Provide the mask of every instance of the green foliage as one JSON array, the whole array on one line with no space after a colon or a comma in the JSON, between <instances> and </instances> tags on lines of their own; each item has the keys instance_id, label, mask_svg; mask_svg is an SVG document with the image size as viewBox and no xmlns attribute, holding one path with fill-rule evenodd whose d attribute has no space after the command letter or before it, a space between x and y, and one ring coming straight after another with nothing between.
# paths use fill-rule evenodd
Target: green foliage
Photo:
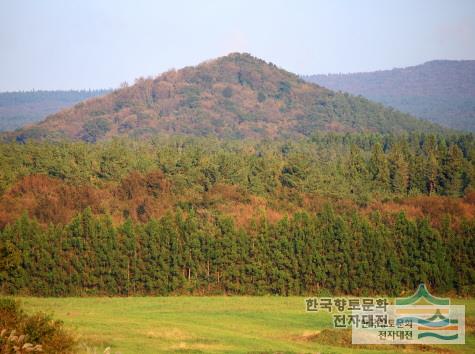
<instances>
[{"instance_id":1,"label":"green foliage","mask_svg":"<svg viewBox=\"0 0 475 354\"><path fill-rule=\"evenodd\" d=\"M465 223L459 231L448 228L443 240L440 232L429 226L427 220L410 221L401 213L395 223L383 221L377 218L371 221L359 214L339 214L328 207L318 214L298 213L273 225L262 219L249 231L237 228L231 219L218 215L213 218L199 216L192 211L185 215L181 212L142 224L135 224L129 221L115 228L107 217L94 217L88 208L64 227L43 229L34 221L24 217L1 232L0 245L16 240L18 257L22 260L14 268L1 269L4 279L2 285L4 293L50 296L105 294L110 295L206 293L259 294L308 294L327 289L335 293L350 293L354 294L385 293L395 294L403 290L410 291L422 281L438 292L454 288L461 293L473 291L475 261L475 225L473 221Z\"/></svg>"},{"instance_id":2,"label":"green foliage","mask_svg":"<svg viewBox=\"0 0 475 354\"><path fill-rule=\"evenodd\" d=\"M309 139L296 141L282 140L257 142L247 141L221 141L209 138L204 139L182 138L157 138L149 143L120 139L93 145L78 143L54 143L0 144L0 194L12 186L19 178L32 174L44 174L73 183L90 183L99 187L103 181L121 181L129 172L136 171L140 172L161 171L171 181L176 192L205 189L219 182L239 186L251 193L270 196L279 187L288 187L303 193L310 193L362 200L376 194L388 196L414 194L462 195L473 183L475 176L475 143L471 135L455 135L451 136L416 134L398 137L391 135L319 133Z\"/></svg>"},{"instance_id":3,"label":"green foliage","mask_svg":"<svg viewBox=\"0 0 475 354\"><path fill-rule=\"evenodd\" d=\"M462 294L473 291L474 275L474 223L460 216L459 223L448 222L435 229L424 219L411 220L402 214L394 219L376 214L350 213L337 205L348 202L365 207L372 201L403 199L410 193L421 194L462 195L473 187L475 144L472 136L349 134L316 134L307 140L244 141L221 141L210 138L159 138L145 142L117 139L92 145L80 142L52 143L0 144L0 180L2 205L12 205L12 199L35 186L19 183L26 175L49 175L39 182L63 181L71 185L84 185L102 191L109 198L98 208L81 201L78 215L62 224L53 220L61 208L49 210L47 186L40 185L39 193L30 197L38 201L37 211L29 213L38 218L42 225L25 214L17 219L7 219L0 233L0 291L11 294L64 295L109 294L113 295L205 293L260 294L303 294L321 291L358 294L377 292L397 293L403 290L411 290L421 281L440 291L455 289ZM234 202L248 208L260 208L251 199L263 200L268 208L275 208L288 216L275 223L254 216L249 225L238 225L220 208L224 205L234 209ZM308 208L306 198L320 198L334 201L334 208ZM174 213L155 219L153 205L167 204ZM114 206L115 199L123 200L126 210ZM65 198L77 199L85 196L72 193ZM215 191L227 187L221 194Z\"/></svg>"}]
</instances>

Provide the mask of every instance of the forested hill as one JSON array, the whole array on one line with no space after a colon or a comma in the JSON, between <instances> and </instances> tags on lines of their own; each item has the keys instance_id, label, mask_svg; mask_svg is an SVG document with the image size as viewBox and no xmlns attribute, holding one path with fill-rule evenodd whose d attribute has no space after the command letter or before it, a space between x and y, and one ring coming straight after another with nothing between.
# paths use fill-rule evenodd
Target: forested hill
<instances>
[{"instance_id":1,"label":"forested hill","mask_svg":"<svg viewBox=\"0 0 475 354\"><path fill-rule=\"evenodd\" d=\"M48 117L44 122L13 133L8 136L18 140L48 137L66 137L93 142L110 138L114 136L145 137L157 134L175 134L199 136L213 135L224 138L298 137L312 135L315 131L372 132L394 132L413 131L440 132L442 128L371 102L363 98L334 92L319 86L305 82L298 76L248 54L235 53L195 66L167 72L154 79L138 79L133 86L119 89L106 96L80 103L74 107Z\"/></svg>"},{"instance_id":2,"label":"forested hill","mask_svg":"<svg viewBox=\"0 0 475 354\"><path fill-rule=\"evenodd\" d=\"M411 67L363 73L319 75L306 76L305 79L333 90L341 91L363 96L367 98L395 108L399 110L454 129L475 131L475 60L452 61L448 60L438 60Z\"/></svg>"},{"instance_id":3,"label":"forested hill","mask_svg":"<svg viewBox=\"0 0 475 354\"><path fill-rule=\"evenodd\" d=\"M45 91L42 90L38 91L0 92L0 131L13 130L24 126L28 124L39 122L49 115L57 112L64 108L71 107L79 102L90 98L104 95L110 92L110 90L71 90L63 91L59 90L51 91Z\"/></svg>"}]
</instances>

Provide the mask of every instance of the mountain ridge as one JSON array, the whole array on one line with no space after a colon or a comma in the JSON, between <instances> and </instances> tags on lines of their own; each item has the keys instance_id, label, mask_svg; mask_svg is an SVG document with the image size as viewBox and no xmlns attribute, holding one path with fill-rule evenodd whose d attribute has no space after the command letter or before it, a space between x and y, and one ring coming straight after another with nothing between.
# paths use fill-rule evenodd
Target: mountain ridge
<instances>
[{"instance_id":1,"label":"mountain ridge","mask_svg":"<svg viewBox=\"0 0 475 354\"><path fill-rule=\"evenodd\" d=\"M302 77L307 81L319 84L330 89L363 96L369 99L413 115L453 129L475 131L475 60L433 60L414 66L369 72L337 74L309 75Z\"/></svg>"},{"instance_id":2,"label":"mountain ridge","mask_svg":"<svg viewBox=\"0 0 475 354\"><path fill-rule=\"evenodd\" d=\"M17 129L23 126L41 121L48 116L57 112L62 109L69 107L77 103L90 98L103 95L111 91L108 89L97 89L95 90L42 90L20 91L12 91L0 92L0 131L5 131Z\"/></svg>"},{"instance_id":3,"label":"mountain ridge","mask_svg":"<svg viewBox=\"0 0 475 354\"><path fill-rule=\"evenodd\" d=\"M105 96L88 100L48 117L43 122L6 134L10 139L14 138L21 141L32 138L65 138L80 139L90 142L109 139L115 136L146 137L158 134L203 136L214 135L223 138L256 138L295 137L309 136L317 131L368 132L443 131L441 127L418 120L410 116L371 102L364 98L338 93L314 84L308 83L298 76L247 53L233 53L226 56L204 62L196 66L169 71L150 79L138 78L133 86L120 88Z\"/></svg>"}]
</instances>

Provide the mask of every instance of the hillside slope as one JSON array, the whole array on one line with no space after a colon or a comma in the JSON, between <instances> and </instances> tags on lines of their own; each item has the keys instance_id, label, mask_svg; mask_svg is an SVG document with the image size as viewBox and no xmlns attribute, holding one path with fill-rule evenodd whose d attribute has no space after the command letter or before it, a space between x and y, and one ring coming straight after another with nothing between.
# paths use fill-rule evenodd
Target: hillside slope
<instances>
[{"instance_id":1,"label":"hillside slope","mask_svg":"<svg viewBox=\"0 0 475 354\"><path fill-rule=\"evenodd\" d=\"M418 130L431 131L441 131L440 127L419 120L359 97L337 93L307 82L295 75L247 54L234 53L199 65L165 73L154 79L138 79L134 85L117 90L106 96L90 100L51 116L41 123L15 132L9 136L18 140L48 137L67 137L92 142L117 136L145 137L157 134L176 134L200 136L211 135L226 138L248 138L308 136L317 131L349 131L397 132Z\"/></svg>"},{"instance_id":2,"label":"hillside slope","mask_svg":"<svg viewBox=\"0 0 475 354\"><path fill-rule=\"evenodd\" d=\"M475 60L454 61L444 60L438 60L411 67L364 73L317 75L303 77L310 82L318 84L333 90L342 91L357 95L361 95L367 98L395 108L402 111L454 129L475 131Z\"/></svg>"},{"instance_id":3,"label":"hillside slope","mask_svg":"<svg viewBox=\"0 0 475 354\"><path fill-rule=\"evenodd\" d=\"M73 106L79 102L90 98L104 95L110 92L110 90L77 90L61 91L32 91L10 92L0 92L0 131L4 131L16 129L28 124L39 122L48 116L65 108Z\"/></svg>"}]
</instances>

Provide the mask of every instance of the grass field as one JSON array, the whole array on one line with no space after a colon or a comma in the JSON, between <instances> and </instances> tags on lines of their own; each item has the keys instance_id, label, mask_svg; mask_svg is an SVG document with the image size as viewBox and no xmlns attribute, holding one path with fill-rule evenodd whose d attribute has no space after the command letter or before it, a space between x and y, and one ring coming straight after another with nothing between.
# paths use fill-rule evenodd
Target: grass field
<instances>
[{"instance_id":1,"label":"grass field","mask_svg":"<svg viewBox=\"0 0 475 354\"><path fill-rule=\"evenodd\" d=\"M466 316L470 326L467 332L465 345L458 345L420 348L416 346L401 348L387 346L375 348L351 346L341 332L320 332L326 328L331 328L332 322L329 314L306 313L304 307L304 299L299 297L143 297L121 298L29 298L19 298L27 311L45 311L64 321L66 326L79 335L80 353L103 353L106 347L111 347L111 353L137 353L144 354L166 352L196 353L203 352L231 352L235 353L250 352L321 353L410 353L422 350L427 353L475 353L475 336L473 325L475 314L475 299L456 302L466 305ZM329 335L319 337L319 332Z\"/></svg>"}]
</instances>

